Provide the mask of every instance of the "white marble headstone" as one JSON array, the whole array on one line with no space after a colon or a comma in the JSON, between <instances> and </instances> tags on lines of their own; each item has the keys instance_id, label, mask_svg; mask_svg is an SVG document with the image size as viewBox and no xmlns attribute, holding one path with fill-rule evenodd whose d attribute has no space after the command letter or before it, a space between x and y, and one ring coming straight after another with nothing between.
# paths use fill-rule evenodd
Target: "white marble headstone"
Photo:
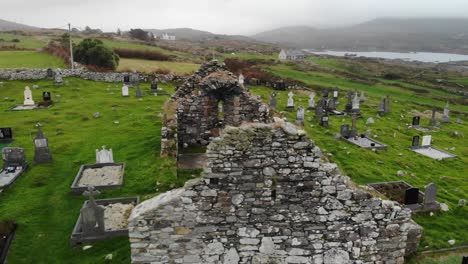
<instances>
[{"instance_id":1,"label":"white marble headstone","mask_svg":"<svg viewBox=\"0 0 468 264\"><path fill-rule=\"evenodd\" d=\"M428 136L423 136L422 143L421 147L422 146L429 146L431 145L432 137L431 135L426 135Z\"/></svg>"},{"instance_id":2,"label":"white marble headstone","mask_svg":"<svg viewBox=\"0 0 468 264\"><path fill-rule=\"evenodd\" d=\"M238 79L239 84L243 85L244 83L244 79L245 79L242 73L241 75L240 73L239 77L239 81Z\"/></svg>"},{"instance_id":3,"label":"white marble headstone","mask_svg":"<svg viewBox=\"0 0 468 264\"><path fill-rule=\"evenodd\" d=\"M127 85L123 85L122 90L122 96L127 97L129 96L129 89Z\"/></svg>"},{"instance_id":4,"label":"white marble headstone","mask_svg":"<svg viewBox=\"0 0 468 264\"><path fill-rule=\"evenodd\" d=\"M355 109L356 110L360 108L360 98L358 96L357 92L356 92L352 102L352 109Z\"/></svg>"},{"instance_id":5,"label":"white marble headstone","mask_svg":"<svg viewBox=\"0 0 468 264\"><path fill-rule=\"evenodd\" d=\"M102 163L114 163L112 149L106 150L104 145L103 147L102 145L102 150L100 150L96 149L96 162L97 164Z\"/></svg>"},{"instance_id":6,"label":"white marble headstone","mask_svg":"<svg viewBox=\"0 0 468 264\"><path fill-rule=\"evenodd\" d=\"M29 87L27 86L25 87L24 96L24 103L22 103L26 106L33 105L35 105L35 101L34 103L32 96L32 93Z\"/></svg>"},{"instance_id":7,"label":"white marble headstone","mask_svg":"<svg viewBox=\"0 0 468 264\"><path fill-rule=\"evenodd\" d=\"M294 107L294 100L293 98L294 94L293 92L289 92L288 95L287 107Z\"/></svg>"},{"instance_id":8,"label":"white marble headstone","mask_svg":"<svg viewBox=\"0 0 468 264\"><path fill-rule=\"evenodd\" d=\"M316 95L315 92L311 92L313 93L309 94L309 98L308 105L309 103L309 108L315 108L315 104L314 99Z\"/></svg>"}]
</instances>

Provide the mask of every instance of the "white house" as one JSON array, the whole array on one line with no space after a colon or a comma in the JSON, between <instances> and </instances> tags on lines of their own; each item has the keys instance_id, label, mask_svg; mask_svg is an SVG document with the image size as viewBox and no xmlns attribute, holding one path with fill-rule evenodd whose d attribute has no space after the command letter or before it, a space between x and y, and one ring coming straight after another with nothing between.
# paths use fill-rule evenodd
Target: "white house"
<instances>
[{"instance_id":1,"label":"white house","mask_svg":"<svg viewBox=\"0 0 468 264\"><path fill-rule=\"evenodd\" d=\"M284 61L284 60L288 60L299 61L304 59L305 58L305 54L300 50L288 50L282 49L280 53L279 54L279 60Z\"/></svg>"},{"instance_id":2,"label":"white house","mask_svg":"<svg viewBox=\"0 0 468 264\"><path fill-rule=\"evenodd\" d=\"M176 39L175 35L170 35L166 33L163 33L161 37L161 39L166 40L172 40L172 41L176 40Z\"/></svg>"}]
</instances>

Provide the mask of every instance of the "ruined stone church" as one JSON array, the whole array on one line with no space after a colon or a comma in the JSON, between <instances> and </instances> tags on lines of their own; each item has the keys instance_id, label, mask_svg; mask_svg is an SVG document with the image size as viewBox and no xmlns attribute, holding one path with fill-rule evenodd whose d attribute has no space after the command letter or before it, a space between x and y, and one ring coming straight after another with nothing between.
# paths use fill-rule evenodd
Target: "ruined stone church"
<instances>
[{"instance_id":1,"label":"ruined stone church","mask_svg":"<svg viewBox=\"0 0 468 264\"><path fill-rule=\"evenodd\" d=\"M351 263L404 263L404 257L414 252L418 245L422 230L411 218L411 210L403 208L397 203L376 198L355 186L348 177L342 176L337 166L323 159L319 148L297 127L278 118L270 120L267 110L257 111L265 106L238 85L224 69L217 67L210 72L213 63L202 67L204 74L198 73L176 92L176 97L181 98L177 114L178 141L194 144L208 144L207 153L208 160L201 178L187 182L183 188L173 190L143 202L134 209L129 220L129 233L133 263L307 263L328 264ZM229 113L225 126L214 134L211 129L215 128L212 113L219 100L224 100L225 111Z\"/></svg>"}]
</instances>

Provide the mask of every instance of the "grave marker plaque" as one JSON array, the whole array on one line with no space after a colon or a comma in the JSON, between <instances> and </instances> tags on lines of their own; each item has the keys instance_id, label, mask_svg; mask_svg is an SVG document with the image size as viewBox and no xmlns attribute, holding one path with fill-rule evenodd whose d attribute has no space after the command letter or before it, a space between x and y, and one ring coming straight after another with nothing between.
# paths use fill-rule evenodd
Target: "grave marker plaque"
<instances>
[{"instance_id":1,"label":"grave marker plaque","mask_svg":"<svg viewBox=\"0 0 468 264\"><path fill-rule=\"evenodd\" d=\"M419 188L410 188L405 191L405 204L407 205L418 204L419 192Z\"/></svg>"},{"instance_id":2,"label":"grave marker plaque","mask_svg":"<svg viewBox=\"0 0 468 264\"><path fill-rule=\"evenodd\" d=\"M430 146L432 141L432 136L430 135L426 136L423 136L422 143L422 145L423 147Z\"/></svg>"},{"instance_id":3,"label":"grave marker plaque","mask_svg":"<svg viewBox=\"0 0 468 264\"><path fill-rule=\"evenodd\" d=\"M418 136L414 136L412 142L412 147L419 147L419 143L420 137Z\"/></svg>"},{"instance_id":4,"label":"grave marker plaque","mask_svg":"<svg viewBox=\"0 0 468 264\"><path fill-rule=\"evenodd\" d=\"M11 143L13 141L12 128L0 128L0 143Z\"/></svg>"}]
</instances>

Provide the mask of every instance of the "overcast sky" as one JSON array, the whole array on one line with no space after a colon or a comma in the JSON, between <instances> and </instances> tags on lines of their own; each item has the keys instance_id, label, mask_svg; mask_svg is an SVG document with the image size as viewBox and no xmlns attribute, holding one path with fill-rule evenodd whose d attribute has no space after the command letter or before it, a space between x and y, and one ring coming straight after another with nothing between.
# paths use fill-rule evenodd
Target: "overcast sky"
<instances>
[{"instance_id":1,"label":"overcast sky","mask_svg":"<svg viewBox=\"0 0 468 264\"><path fill-rule=\"evenodd\" d=\"M355 24L379 17L468 17L468 0L285 0L133 0L0 0L0 18L11 21L42 27L65 28L68 22L78 28L83 28L87 25L107 31L114 31L118 28L125 30L132 28L155 28L160 29L182 27L188 27L223 34L251 34L283 26L302 25L317 27L325 27Z\"/></svg>"}]
</instances>

